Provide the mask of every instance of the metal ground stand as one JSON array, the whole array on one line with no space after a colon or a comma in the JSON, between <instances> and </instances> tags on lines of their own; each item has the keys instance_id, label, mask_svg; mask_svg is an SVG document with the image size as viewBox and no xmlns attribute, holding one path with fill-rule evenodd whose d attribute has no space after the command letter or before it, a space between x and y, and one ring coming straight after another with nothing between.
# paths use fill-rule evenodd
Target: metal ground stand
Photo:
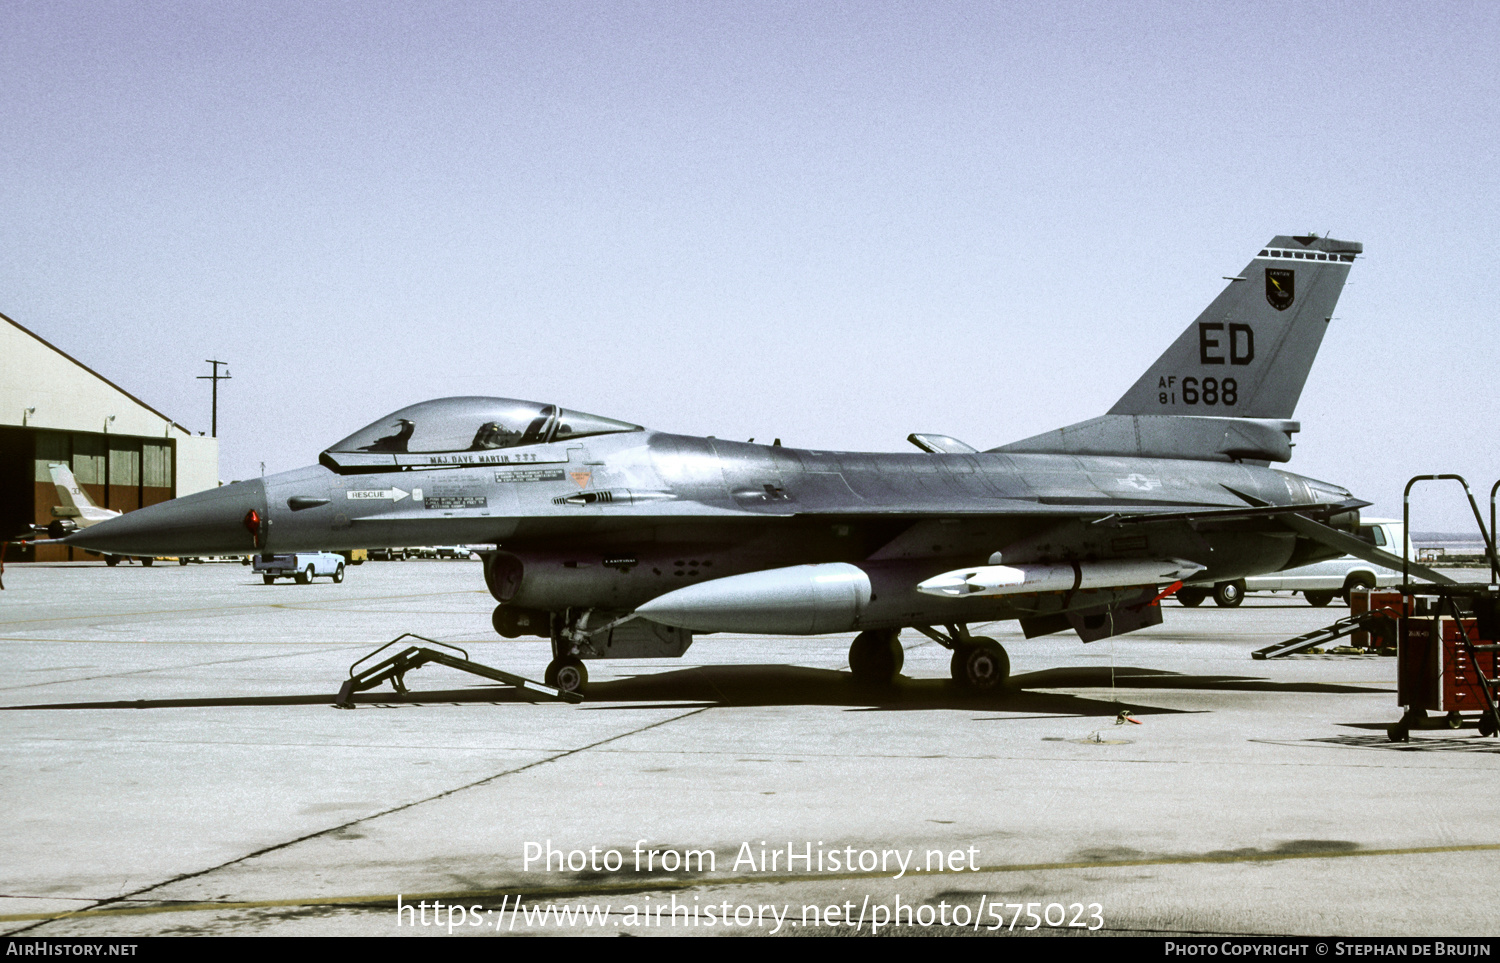
<instances>
[{"instance_id":1,"label":"metal ground stand","mask_svg":"<svg viewBox=\"0 0 1500 963\"><path fill-rule=\"evenodd\" d=\"M1497 586L1479 583L1421 587L1415 595L1406 596L1408 606L1415 613L1400 619L1398 650L1398 702L1405 710L1401 719L1386 730L1391 741L1409 741L1410 730L1423 727L1429 710L1445 713L1446 724L1453 729L1462 726L1465 712L1479 711L1478 729L1481 736L1492 736L1500 732L1500 707L1496 706L1498 645L1486 640L1496 638Z\"/></svg>"},{"instance_id":2,"label":"metal ground stand","mask_svg":"<svg viewBox=\"0 0 1500 963\"><path fill-rule=\"evenodd\" d=\"M404 633L352 664L335 702L335 707L353 709L353 693L374 688L389 679L396 693L407 693L403 678L406 673L429 663L435 663L497 681L543 697L573 703L583 702L583 697L575 692L568 692L472 661L464 649L409 633ZM357 672L357 667L405 639L413 639L456 652L457 656L425 646L411 645L380 662Z\"/></svg>"},{"instance_id":3,"label":"metal ground stand","mask_svg":"<svg viewBox=\"0 0 1500 963\"><path fill-rule=\"evenodd\" d=\"M1332 624L1252 652L1252 658L1258 660L1273 659L1305 651L1309 649L1361 631L1383 636L1390 633L1389 621L1400 617L1399 611L1392 607L1384 607L1343 618ZM1391 644L1395 646L1395 639L1392 635Z\"/></svg>"},{"instance_id":4,"label":"metal ground stand","mask_svg":"<svg viewBox=\"0 0 1500 963\"><path fill-rule=\"evenodd\" d=\"M1461 483L1481 534L1490 568L1489 582L1413 585L1409 570L1409 533L1402 547L1404 612L1398 634L1398 702L1405 710L1401 719L1386 730L1391 741L1409 741L1411 729L1421 726L1429 709L1446 712L1447 725L1456 728L1462 724L1462 709L1479 709L1479 732L1483 737L1500 734L1500 707L1495 696L1500 683L1500 593L1500 566L1494 539L1498 480L1490 491L1490 524L1487 529L1466 479L1456 474L1414 476L1407 483L1403 497L1403 530L1410 532L1410 492L1419 481L1453 480Z\"/></svg>"}]
</instances>

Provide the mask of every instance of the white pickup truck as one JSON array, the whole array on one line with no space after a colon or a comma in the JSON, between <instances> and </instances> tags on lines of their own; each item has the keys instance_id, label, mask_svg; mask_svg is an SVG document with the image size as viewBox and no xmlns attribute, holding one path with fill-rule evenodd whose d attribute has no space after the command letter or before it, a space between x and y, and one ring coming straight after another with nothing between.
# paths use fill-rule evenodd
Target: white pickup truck
<instances>
[{"instance_id":1,"label":"white pickup truck","mask_svg":"<svg viewBox=\"0 0 1500 963\"><path fill-rule=\"evenodd\" d=\"M1337 597L1347 602L1350 589L1384 587L1401 584L1401 570L1384 567L1350 555L1341 557L1279 572L1216 585L1213 592L1216 603L1222 606L1237 606L1246 592L1301 592L1309 604L1316 607L1326 606ZM1408 558L1415 559L1415 553L1399 520L1371 518L1362 520L1356 536L1393 555L1400 556L1405 543ZM1208 593L1199 588L1185 597L1180 589L1177 598L1189 606L1200 604Z\"/></svg>"},{"instance_id":2,"label":"white pickup truck","mask_svg":"<svg viewBox=\"0 0 1500 963\"><path fill-rule=\"evenodd\" d=\"M323 552L302 552L283 555L258 555L254 557L253 570L262 574L264 583L270 585L279 577L294 578L298 584L309 584L315 576L330 576L335 583L343 582L345 559L340 555Z\"/></svg>"}]
</instances>

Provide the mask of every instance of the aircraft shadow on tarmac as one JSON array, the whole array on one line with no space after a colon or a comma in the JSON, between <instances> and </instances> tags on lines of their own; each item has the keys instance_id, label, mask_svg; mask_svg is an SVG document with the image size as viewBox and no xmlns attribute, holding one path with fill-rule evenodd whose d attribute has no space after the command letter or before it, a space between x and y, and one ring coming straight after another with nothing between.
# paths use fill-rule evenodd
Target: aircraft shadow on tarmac
<instances>
[{"instance_id":1,"label":"aircraft shadow on tarmac","mask_svg":"<svg viewBox=\"0 0 1500 963\"><path fill-rule=\"evenodd\" d=\"M1189 711L1142 705L1116 698L1111 689L1139 690L1143 689L1305 693L1368 693L1372 687L1311 683L1281 683L1248 676L1194 675L1127 666L1059 668L1013 676L1009 687L998 693L964 692L947 679L902 679L885 686L856 684L847 672L788 665L718 665L691 667L589 684L582 709L607 710L661 708L797 705L843 706L864 711L953 709L1112 717L1124 709L1143 715ZM332 691L305 695L107 701L3 707L10 709L126 709L332 705ZM403 694L387 691L362 692L353 697L357 706L532 703L539 700L521 690L505 686L484 685L453 689L414 689ZM1100 689L1098 697L1051 691L1056 689ZM408 684L420 687L423 679L409 676Z\"/></svg>"}]
</instances>

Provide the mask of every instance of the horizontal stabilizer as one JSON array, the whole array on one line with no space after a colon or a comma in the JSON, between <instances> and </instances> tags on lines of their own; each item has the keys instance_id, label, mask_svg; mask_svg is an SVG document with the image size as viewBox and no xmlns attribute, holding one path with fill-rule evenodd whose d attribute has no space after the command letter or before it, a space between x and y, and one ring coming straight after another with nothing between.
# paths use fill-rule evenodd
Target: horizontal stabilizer
<instances>
[{"instance_id":1,"label":"horizontal stabilizer","mask_svg":"<svg viewBox=\"0 0 1500 963\"><path fill-rule=\"evenodd\" d=\"M1191 510L1176 512L1159 512L1127 515L1113 514L1096 520L1091 524L1115 526L1164 522L1222 521L1296 515L1322 515L1326 517L1356 511L1372 504L1365 501L1351 498L1340 502L1315 505L1257 506L1223 509Z\"/></svg>"},{"instance_id":2,"label":"horizontal stabilizer","mask_svg":"<svg viewBox=\"0 0 1500 963\"><path fill-rule=\"evenodd\" d=\"M1400 571L1404 566L1409 573L1432 582L1442 584L1457 584L1456 580L1437 571L1380 549L1361 539L1297 514L1286 514L1279 517L1283 524L1305 537L1366 561Z\"/></svg>"}]
</instances>

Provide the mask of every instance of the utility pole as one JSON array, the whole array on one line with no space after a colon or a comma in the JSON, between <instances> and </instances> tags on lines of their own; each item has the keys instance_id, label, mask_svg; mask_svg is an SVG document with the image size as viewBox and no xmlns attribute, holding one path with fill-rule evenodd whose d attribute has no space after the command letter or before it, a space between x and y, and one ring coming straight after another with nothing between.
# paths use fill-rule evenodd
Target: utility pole
<instances>
[{"instance_id":1,"label":"utility pole","mask_svg":"<svg viewBox=\"0 0 1500 963\"><path fill-rule=\"evenodd\" d=\"M204 359L213 366L213 374L206 376L197 376L197 380L212 380L212 409L211 436L217 438L217 385L220 380L230 380L231 376L227 368L227 362L211 359ZM218 368L220 364L225 365L225 371L223 375L219 375Z\"/></svg>"}]
</instances>

